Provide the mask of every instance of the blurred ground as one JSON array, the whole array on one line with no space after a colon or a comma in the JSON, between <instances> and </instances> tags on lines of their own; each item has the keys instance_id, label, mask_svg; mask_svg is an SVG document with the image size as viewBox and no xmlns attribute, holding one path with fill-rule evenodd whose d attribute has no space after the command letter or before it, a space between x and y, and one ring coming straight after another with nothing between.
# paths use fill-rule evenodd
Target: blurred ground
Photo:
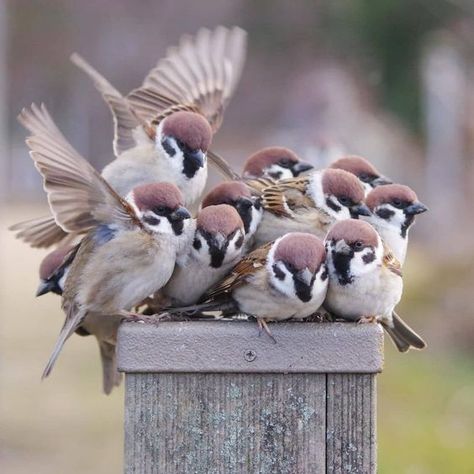
<instances>
[{"instance_id":1,"label":"blurred ground","mask_svg":"<svg viewBox=\"0 0 474 474\"><path fill-rule=\"evenodd\" d=\"M29 217L41 215L45 208L29 206L13 206L2 211L0 285L2 308L0 345L2 385L0 415L2 429L0 434L2 471L10 474L37 473L108 473L121 472L123 437L122 433L123 389L116 390L109 398L102 394L99 362L96 344L92 338L71 337L50 379L40 382L40 375L53 344L63 317L59 308L59 299L52 294L35 300L34 295L37 284L36 269L44 252L31 249L17 241L6 230L8 225ZM471 305L474 276L469 264L445 264L434 268L431 259L419 247L409 261L406 276L407 291L401 311L429 341L429 349L423 353L398 354L387 340L385 372L379 377L379 401L378 420L379 442L379 472L383 474L416 474L447 473L466 474L474 472L474 364L472 356L473 324ZM440 289L436 277L442 273L445 282L451 282L447 290ZM415 320L409 316L409 311L418 313Z\"/></svg>"}]
</instances>

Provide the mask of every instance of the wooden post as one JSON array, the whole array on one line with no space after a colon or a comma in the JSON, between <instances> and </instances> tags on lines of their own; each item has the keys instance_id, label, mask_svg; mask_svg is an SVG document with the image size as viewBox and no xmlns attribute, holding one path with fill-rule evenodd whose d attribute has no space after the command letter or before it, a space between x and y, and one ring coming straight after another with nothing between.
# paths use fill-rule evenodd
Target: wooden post
<instances>
[{"instance_id":1,"label":"wooden post","mask_svg":"<svg viewBox=\"0 0 474 474\"><path fill-rule=\"evenodd\" d=\"M359 325L347 323L283 323L271 325L271 330L278 342L274 345L267 336L258 337L255 323L236 321L210 322L165 322L157 324L124 323L120 329L118 345L118 365L126 374L125 417L125 473L194 473L201 474L242 473L376 473L376 403L375 376L383 366L383 336L381 328L374 324Z\"/></svg>"}]
</instances>

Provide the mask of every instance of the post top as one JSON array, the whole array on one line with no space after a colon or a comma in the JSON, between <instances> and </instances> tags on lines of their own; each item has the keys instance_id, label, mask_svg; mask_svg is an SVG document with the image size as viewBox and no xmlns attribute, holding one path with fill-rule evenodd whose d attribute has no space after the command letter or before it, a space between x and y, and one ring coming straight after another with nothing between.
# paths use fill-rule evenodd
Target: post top
<instances>
[{"instance_id":1,"label":"post top","mask_svg":"<svg viewBox=\"0 0 474 474\"><path fill-rule=\"evenodd\" d=\"M131 322L123 323L119 329L117 349L119 370L126 372L204 372L301 373L372 373L381 372L383 365L383 331L379 324L329 323L294 322L271 324L270 328L276 340L276 345L264 333L259 337L256 323L238 320L215 321L161 322L154 324Z\"/></svg>"}]
</instances>

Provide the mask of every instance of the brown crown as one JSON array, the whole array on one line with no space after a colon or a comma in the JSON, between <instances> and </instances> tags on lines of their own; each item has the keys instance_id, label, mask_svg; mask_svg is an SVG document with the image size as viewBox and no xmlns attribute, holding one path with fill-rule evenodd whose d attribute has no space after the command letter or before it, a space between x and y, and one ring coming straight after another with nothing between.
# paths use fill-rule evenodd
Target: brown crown
<instances>
[{"instance_id":1,"label":"brown crown","mask_svg":"<svg viewBox=\"0 0 474 474\"><path fill-rule=\"evenodd\" d=\"M373 189L368 195L366 199L366 203L370 210L374 209L378 206L384 203L390 203L394 199L399 199L411 203L416 202L418 199L416 193L412 189L407 186L398 184L390 184L388 185L380 186Z\"/></svg>"},{"instance_id":2,"label":"brown crown","mask_svg":"<svg viewBox=\"0 0 474 474\"><path fill-rule=\"evenodd\" d=\"M162 134L173 137L177 139L193 150L201 150L205 152L208 150L212 139L212 130L207 120L199 114L192 112L179 111L172 114L163 121L163 127Z\"/></svg>"},{"instance_id":3,"label":"brown crown","mask_svg":"<svg viewBox=\"0 0 474 474\"><path fill-rule=\"evenodd\" d=\"M325 260L326 255L324 246L321 240L312 234L293 232L286 235L278 242L274 256L275 260L280 260L292 264L298 270L309 268L311 272L315 272Z\"/></svg>"},{"instance_id":4,"label":"brown crown","mask_svg":"<svg viewBox=\"0 0 474 474\"><path fill-rule=\"evenodd\" d=\"M202 207L204 208L213 205L224 204L228 204L241 198L251 198L251 194L249 188L244 183L236 181L226 181L215 186L205 197L202 202Z\"/></svg>"},{"instance_id":5,"label":"brown crown","mask_svg":"<svg viewBox=\"0 0 474 474\"><path fill-rule=\"evenodd\" d=\"M263 177L265 169L283 159L286 159L296 163L300 161L299 157L292 151L283 147L267 147L257 152L249 157L244 164L243 175L251 177Z\"/></svg>"},{"instance_id":6,"label":"brown crown","mask_svg":"<svg viewBox=\"0 0 474 474\"><path fill-rule=\"evenodd\" d=\"M349 219L340 221L333 225L328 234L325 240L332 240L336 241L343 240L348 244L351 244L357 241L361 241L366 245L376 247L378 243L378 235L374 228L368 223L364 221L352 219Z\"/></svg>"},{"instance_id":7,"label":"brown crown","mask_svg":"<svg viewBox=\"0 0 474 474\"><path fill-rule=\"evenodd\" d=\"M366 159L362 157L354 155L350 155L341 158L337 160L330 165L330 168L335 169L339 169L344 170L358 176L362 174L367 174L371 175L380 176L380 174L374 166Z\"/></svg>"},{"instance_id":8,"label":"brown crown","mask_svg":"<svg viewBox=\"0 0 474 474\"><path fill-rule=\"evenodd\" d=\"M226 204L222 204L218 205L214 205L203 208L199 213L197 219L197 228L212 234L220 233L226 237L233 233L237 229L243 229L243 223L237 211L233 207Z\"/></svg>"},{"instance_id":9,"label":"brown crown","mask_svg":"<svg viewBox=\"0 0 474 474\"><path fill-rule=\"evenodd\" d=\"M165 207L171 209L175 209L184 205L184 200L181 191L173 184L165 182L157 183L146 184L138 186L133 189L133 197L135 205L142 211L150 210L156 207Z\"/></svg>"},{"instance_id":10,"label":"brown crown","mask_svg":"<svg viewBox=\"0 0 474 474\"><path fill-rule=\"evenodd\" d=\"M70 246L62 246L47 254L43 259L40 265L39 271L39 275L40 279L45 280L51 277L63 263L64 259L68 253L72 250L73 246L69 245Z\"/></svg>"},{"instance_id":11,"label":"brown crown","mask_svg":"<svg viewBox=\"0 0 474 474\"><path fill-rule=\"evenodd\" d=\"M339 169L332 169L330 168L323 171L322 181L323 191L325 195L346 196L352 199L356 203L362 202L365 195L363 186L359 180L352 174L346 171Z\"/></svg>"}]
</instances>

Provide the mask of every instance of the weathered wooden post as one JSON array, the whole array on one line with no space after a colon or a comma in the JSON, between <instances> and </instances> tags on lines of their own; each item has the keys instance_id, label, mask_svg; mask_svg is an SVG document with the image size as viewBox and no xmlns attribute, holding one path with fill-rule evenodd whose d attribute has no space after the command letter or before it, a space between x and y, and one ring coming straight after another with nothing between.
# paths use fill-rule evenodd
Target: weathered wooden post
<instances>
[{"instance_id":1,"label":"weathered wooden post","mask_svg":"<svg viewBox=\"0 0 474 474\"><path fill-rule=\"evenodd\" d=\"M125 417L125 473L195 473L199 474L244 473L376 473L376 374L381 371L383 362L383 336L381 328L377 324L321 323L283 323L270 325L278 344L273 344L267 336L258 337L255 323L238 321L196 322L166 322L155 324L124 323L119 331L118 360L120 369L126 373Z\"/></svg>"}]
</instances>

